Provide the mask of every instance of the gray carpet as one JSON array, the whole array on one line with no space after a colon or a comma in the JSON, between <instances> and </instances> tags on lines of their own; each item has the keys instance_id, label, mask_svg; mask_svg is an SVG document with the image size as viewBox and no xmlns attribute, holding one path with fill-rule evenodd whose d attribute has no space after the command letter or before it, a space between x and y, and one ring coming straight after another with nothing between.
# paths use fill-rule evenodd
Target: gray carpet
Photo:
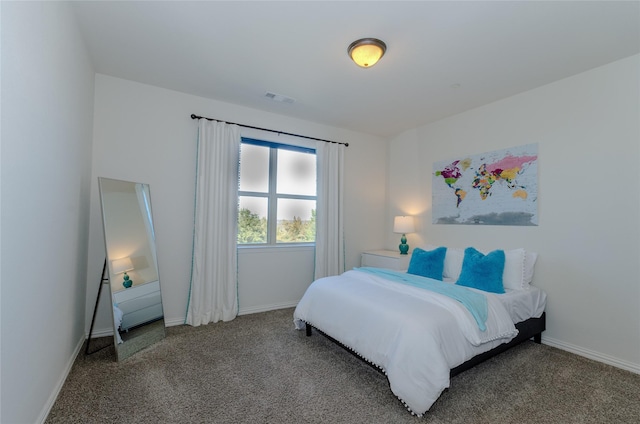
<instances>
[{"instance_id":1,"label":"gray carpet","mask_svg":"<svg viewBox=\"0 0 640 424\"><path fill-rule=\"evenodd\" d=\"M640 375L589 360L548 346L527 342L453 378L450 387L423 418L412 417L391 392L385 376L318 333L307 339L303 331L294 330L292 320L293 308L242 316L230 322L213 324L196 328L185 326L167 328L167 338L121 362L114 362L113 348L109 347L89 356L80 353L45 423L407 423L638 423L640 415Z\"/></svg>"}]
</instances>

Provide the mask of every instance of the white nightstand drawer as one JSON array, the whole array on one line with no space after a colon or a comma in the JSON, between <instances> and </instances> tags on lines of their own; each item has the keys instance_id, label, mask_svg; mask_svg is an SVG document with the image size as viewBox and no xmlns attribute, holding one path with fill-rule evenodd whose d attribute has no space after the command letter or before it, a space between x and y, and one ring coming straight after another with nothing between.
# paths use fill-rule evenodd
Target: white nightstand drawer
<instances>
[{"instance_id":1,"label":"white nightstand drawer","mask_svg":"<svg viewBox=\"0 0 640 424\"><path fill-rule=\"evenodd\" d=\"M370 267L385 268L395 270L403 271L408 269L411 256L411 253L402 256L399 251L381 250L369 251L361 253L361 267Z\"/></svg>"}]
</instances>

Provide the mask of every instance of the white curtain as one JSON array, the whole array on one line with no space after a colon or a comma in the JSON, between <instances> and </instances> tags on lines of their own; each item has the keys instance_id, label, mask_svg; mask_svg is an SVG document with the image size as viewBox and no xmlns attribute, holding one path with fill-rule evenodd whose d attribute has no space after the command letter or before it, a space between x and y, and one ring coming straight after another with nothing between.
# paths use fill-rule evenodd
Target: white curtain
<instances>
[{"instance_id":1,"label":"white curtain","mask_svg":"<svg viewBox=\"0 0 640 424\"><path fill-rule=\"evenodd\" d=\"M345 146L341 144L320 142L316 148L317 162L317 179L316 234L315 268L314 279L323 277L341 274L345 269L343 201L344 152Z\"/></svg>"},{"instance_id":2,"label":"white curtain","mask_svg":"<svg viewBox=\"0 0 640 424\"><path fill-rule=\"evenodd\" d=\"M239 126L204 119L200 119L199 126L196 179L196 190L191 284L185 323L196 326L212 322L233 320L237 315L238 311L237 286L237 233L239 156L241 139Z\"/></svg>"}]
</instances>

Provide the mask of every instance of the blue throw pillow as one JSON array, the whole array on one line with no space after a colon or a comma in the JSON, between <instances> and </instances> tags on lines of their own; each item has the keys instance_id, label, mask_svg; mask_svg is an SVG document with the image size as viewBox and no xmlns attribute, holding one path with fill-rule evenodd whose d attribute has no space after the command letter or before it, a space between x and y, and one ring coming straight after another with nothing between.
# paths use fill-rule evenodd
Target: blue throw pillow
<instances>
[{"instance_id":1,"label":"blue throw pillow","mask_svg":"<svg viewBox=\"0 0 640 424\"><path fill-rule=\"evenodd\" d=\"M505 254L503 250L496 250L485 255L474 248L470 247L465 250L461 273L456 284L463 286L470 287L489 292L498 293L505 293L503 285L503 275L505 263Z\"/></svg>"},{"instance_id":2,"label":"blue throw pillow","mask_svg":"<svg viewBox=\"0 0 640 424\"><path fill-rule=\"evenodd\" d=\"M430 278L442 281L443 277L444 261L447 248L445 247L439 247L433 250L428 251L418 248L414 249L412 255L407 273Z\"/></svg>"}]
</instances>

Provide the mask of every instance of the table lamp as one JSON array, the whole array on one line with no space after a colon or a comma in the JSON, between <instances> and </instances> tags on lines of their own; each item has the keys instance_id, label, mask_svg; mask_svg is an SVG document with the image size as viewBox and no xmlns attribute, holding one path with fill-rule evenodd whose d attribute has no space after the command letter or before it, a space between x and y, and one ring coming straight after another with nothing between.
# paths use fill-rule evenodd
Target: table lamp
<instances>
[{"instance_id":1,"label":"table lamp","mask_svg":"<svg viewBox=\"0 0 640 424\"><path fill-rule=\"evenodd\" d=\"M131 259L129 257L126 257L119 259L111 261L114 274L124 273L122 285L126 288L130 288L132 286L133 282L127 274L127 271L130 271L134 269Z\"/></svg>"},{"instance_id":2,"label":"table lamp","mask_svg":"<svg viewBox=\"0 0 640 424\"><path fill-rule=\"evenodd\" d=\"M399 246L400 254L404 255L408 254L409 246L407 243L406 234L411 233L415 231L414 224L414 220L412 216L396 216L394 219L394 226L393 230L395 234L396 233L402 234L401 241Z\"/></svg>"}]
</instances>

